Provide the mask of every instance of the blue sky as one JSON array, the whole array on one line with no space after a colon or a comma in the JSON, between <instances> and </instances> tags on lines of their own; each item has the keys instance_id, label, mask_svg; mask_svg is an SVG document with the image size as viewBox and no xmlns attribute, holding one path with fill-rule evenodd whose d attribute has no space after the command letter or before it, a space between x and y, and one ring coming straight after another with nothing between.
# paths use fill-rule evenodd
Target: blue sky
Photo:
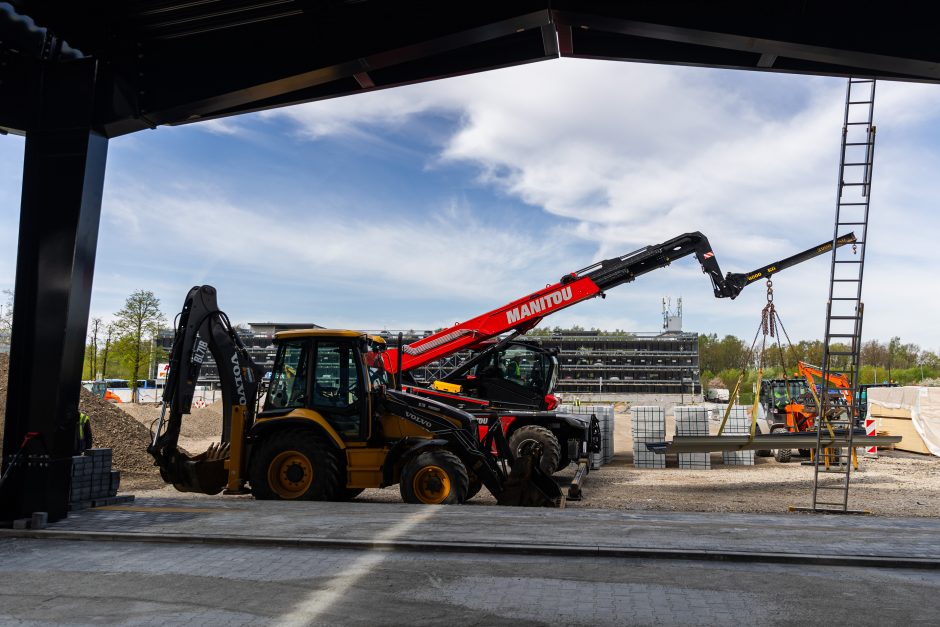
<instances>
[{"instance_id":1,"label":"blue sky","mask_svg":"<svg viewBox=\"0 0 940 627\"><path fill-rule=\"evenodd\" d=\"M219 288L220 303L234 321L287 320L357 328L433 328L453 324L518 298L598 259L618 255L696 229L708 235L725 272L750 270L831 238L845 79L561 59L212 122L138 133L111 141L91 314L109 318L133 289L153 289L171 319L191 285L207 283ZM931 320L940 302L934 283L940 141L940 87L881 82L876 109L878 136L865 293L867 338L887 339L895 334L935 351L940 347L940 332ZM550 318L543 324L658 331L662 297L683 297L686 330L752 336L765 295L762 286L752 286L735 301L716 300L694 260L688 258ZM780 274L775 280L777 306L793 339L817 338L822 333L828 266L822 258ZM23 139L0 136L0 288L13 287Z\"/></svg>"}]
</instances>

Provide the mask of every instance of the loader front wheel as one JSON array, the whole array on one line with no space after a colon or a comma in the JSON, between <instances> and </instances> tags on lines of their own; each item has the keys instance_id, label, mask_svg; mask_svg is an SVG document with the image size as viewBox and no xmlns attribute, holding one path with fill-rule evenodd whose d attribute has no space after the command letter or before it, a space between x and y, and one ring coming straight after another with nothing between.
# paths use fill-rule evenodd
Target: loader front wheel
<instances>
[{"instance_id":1,"label":"loader front wheel","mask_svg":"<svg viewBox=\"0 0 940 627\"><path fill-rule=\"evenodd\" d=\"M270 435L263 443L252 461L249 474L252 491L256 499L267 500L331 500L338 489L339 478L337 458L333 450L315 432L292 429Z\"/></svg>"},{"instance_id":2,"label":"loader front wheel","mask_svg":"<svg viewBox=\"0 0 940 627\"><path fill-rule=\"evenodd\" d=\"M455 454L445 450L433 450L420 453L407 462L402 472L400 490L403 501L407 503L422 504L457 504L466 501L469 488L468 473L465 466Z\"/></svg>"},{"instance_id":3,"label":"loader front wheel","mask_svg":"<svg viewBox=\"0 0 940 627\"><path fill-rule=\"evenodd\" d=\"M515 430L509 440L509 444L513 453L517 458L530 448L534 443L541 447L541 456L539 460L539 467L544 474L550 476L559 470L561 455L561 447L555 435L547 428L535 425L527 425Z\"/></svg>"}]
</instances>

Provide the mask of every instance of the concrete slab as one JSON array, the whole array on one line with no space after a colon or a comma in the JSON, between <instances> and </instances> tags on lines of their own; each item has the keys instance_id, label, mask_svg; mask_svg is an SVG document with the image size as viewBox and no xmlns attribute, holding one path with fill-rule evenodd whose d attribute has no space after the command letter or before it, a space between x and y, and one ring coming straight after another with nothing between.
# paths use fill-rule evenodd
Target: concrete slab
<instances>
[{"instance_id":1,"label":"concrete slab","mask_svg":"<svg viewBox=\"0 0 940 627\"><path fill-rule=\"evenodd\" d=\"M14 539L0 539L0 625L126 625L143 626L324 625L489 626L493 627L667 625L811 625L826 623L879 627L886 625L933 625L940 610L940 571L666 560L455 554L243 546ZM385 528L385 538L407 530L417 513Z\"/></svg>"},{"instance_id":2,"label":"concrete slab","mask_svg":"<svg viewBox=\"0 0 940 627\"><path fill-rule=\"evenodd\" d=\"M42 531L2 530L0 536L121 540L142 540L290 546L368 548L560 555L649 556L850 565L890 564L934 568L940 566L940 519L847 517L794 514L769 515L755 514L645 513L589 509L567 510L457 506L420 506L391 503L262 502L250 499L214 500L142 498L131 504L80 511Z\"/></svg>"}]
</instances>

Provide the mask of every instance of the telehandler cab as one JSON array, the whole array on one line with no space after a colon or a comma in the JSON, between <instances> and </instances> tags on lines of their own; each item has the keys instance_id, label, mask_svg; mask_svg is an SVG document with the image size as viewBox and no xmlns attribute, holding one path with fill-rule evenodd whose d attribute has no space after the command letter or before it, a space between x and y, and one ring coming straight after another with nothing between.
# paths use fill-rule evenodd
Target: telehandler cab
<instances>
[{"instance_id":1,"label":"telehandler cab","mask_svg":"<svg viewBox=\"0 0 940 627\"><path fill-rule=\"evenodd\" d=\"M558 485L541 471L537 462L542 453L537 442L517 455L508 446L497 415L488 420L486 437L478 438L479 425L470 414L452 406L390 388L383 361L385 341L358 331L316 329L287 331L276 334L277 353L262 409L256 411L261 373L216 302L216 291L211 285L191 288L177 323L161 414L148 449L165 480L181 491L236 494L252 493L258 499L347 501L367 489L399 484L404 502L430 504L461 503L475 495L484 485L502 505L559 506L564 502ZM221 442L193 458L177 447L183 415L190 412L196 382L206 353L211 353L218 365L223 399L223 421Z\"/></svg>"}]
</instances>

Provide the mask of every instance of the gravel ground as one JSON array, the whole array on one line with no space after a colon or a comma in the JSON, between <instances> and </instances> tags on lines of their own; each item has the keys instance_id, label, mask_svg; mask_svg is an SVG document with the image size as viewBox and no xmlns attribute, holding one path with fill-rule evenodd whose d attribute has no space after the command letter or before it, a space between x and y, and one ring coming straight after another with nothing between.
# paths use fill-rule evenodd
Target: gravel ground
<instances>
[{"instance_id":1,"label":"gravel ground","mask_svg":"<svg viewBox=\"0 0 940 627\"><path fill-rule=\"evenodd\" d=\"M799 464L799 457L787 464L779 464L771 458L756 458L755 467L724 466L720 453L711 454L711 470L679 470L675 456L667 456L667 469L633 469L630 412L617 413L615 432L615 456L611 463L589 474L583 485L583 501L568 502L566 507L625 510L780 513L790 506L808 505L811 497L813 468ZM940 458L888 451L876 459L860 458L860 470L853 473L850 494L850 507L886 516L940 516ZM156 474L137 478L127 477L121 486L140 496L166 496L200 498L230 498L177 493L171 486L162 486ZM401 502L398 485L383 489L365 490L356 500L367 502ZM211 439L201 438L181 438L181 445L191 451L204 451ZM495 505L495 499L484 490L468 504L479 506ZM560 483L566 484L574 475L574 466L556 476ZM197 421L210 420L208 410L219 412L218 407L210 406ZM153 420L145 409L140 409L138 420ZM667 420L667 433L673 429L670 416ZM206 433L201 425L192 432Z\"/></svg>"}]
</instances>

